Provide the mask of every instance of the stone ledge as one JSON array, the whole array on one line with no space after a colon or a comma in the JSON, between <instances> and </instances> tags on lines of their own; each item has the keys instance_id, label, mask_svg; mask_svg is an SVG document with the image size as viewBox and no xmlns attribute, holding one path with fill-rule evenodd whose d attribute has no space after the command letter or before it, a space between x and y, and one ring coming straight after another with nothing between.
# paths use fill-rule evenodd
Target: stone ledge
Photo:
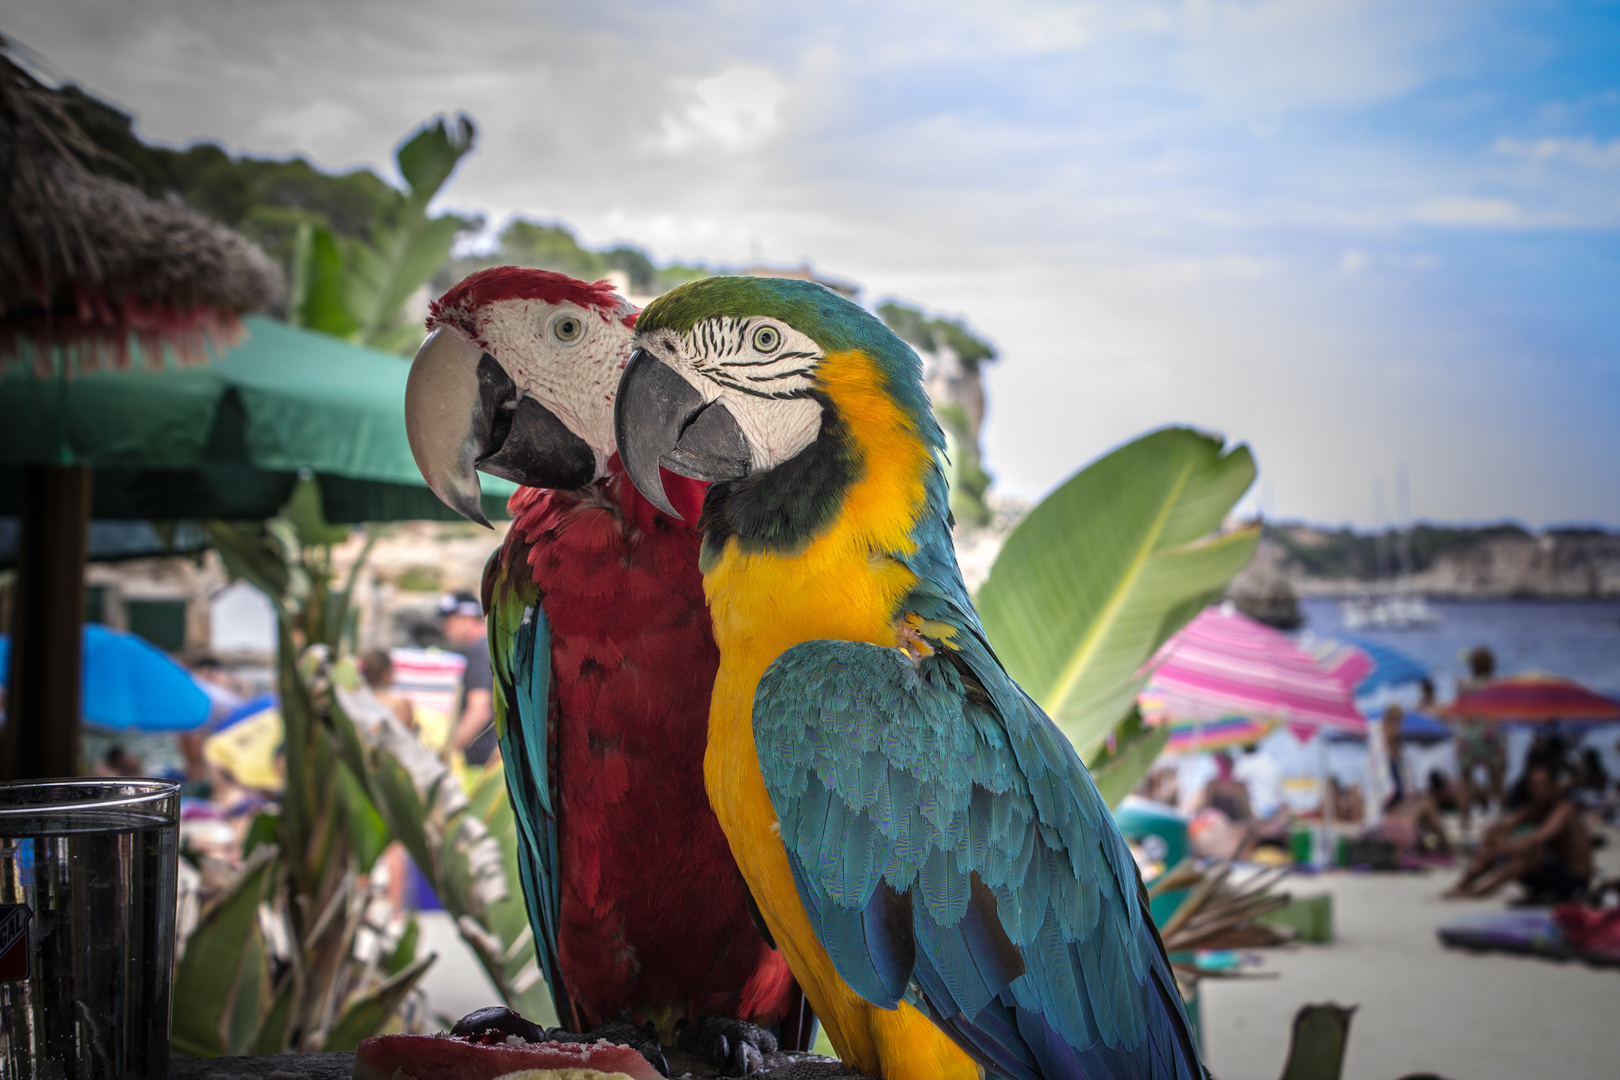
<instances>
[{"instance_id":1,"label":"stone ledge","mask_svg":"<svg viewBox=\"0 0 1620 1080\"><path fill-rule=\"evenodd\" d=\"M194 1058L176 1055L171 1058L169 1080L350 1080L354 1056L351 1052L240 1057ZM835 1059L806 1054L802 1055L780 1053L769 1055L766 1070L754 1075L760 1080L867 1080ZM710 1080L720 1075L699 1058L671 1050L668 1056L672 1078Z\"/></svg>"}]
</instances>

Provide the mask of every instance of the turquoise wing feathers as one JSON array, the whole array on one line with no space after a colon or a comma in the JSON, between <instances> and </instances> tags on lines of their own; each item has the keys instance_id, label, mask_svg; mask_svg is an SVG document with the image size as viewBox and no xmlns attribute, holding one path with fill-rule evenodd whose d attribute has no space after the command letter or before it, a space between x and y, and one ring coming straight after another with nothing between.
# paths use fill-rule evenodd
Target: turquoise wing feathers
<instances>
[{"instance_id":1,"label":"turquoise wing feathers","mask_svg":"<svg viewBox=\"0 0 1620 1080\"><path fill-rule=\"evenodd\" d=\"M857 642L812 641L788 649L765 672L755 699L754 724L759 760L806 912L841 977L868 1000L888 1008L905 999L923 1009L991 1074L1031 1080L1100 1075L1194 1078L1202 1076L1178 991L1146 906L1134 862L1073 748L1033 701L1013 684L948 586L914 592L904 610L920 615L929 656Z\"/></svg>"},{"instance_id":2,"label":"turquoise wing feathers","mask_svg":"<svg viewBox=\"0 0 1620 1080\"><path fill-rule=\"evenodd\" d=\"M547 982L558 1017L566 1024L573 1012L563 986L558 955L560 878L557 806L548 761L551 681L551 634L537 587L521 571L527 567L519 560L520 573L508 576L498 570L502 552L495 552L486 571L490 655L495 687L493 702L498 737L510 799L518 829L518 865L539 967Z\"/></svg>"}]
</instances>

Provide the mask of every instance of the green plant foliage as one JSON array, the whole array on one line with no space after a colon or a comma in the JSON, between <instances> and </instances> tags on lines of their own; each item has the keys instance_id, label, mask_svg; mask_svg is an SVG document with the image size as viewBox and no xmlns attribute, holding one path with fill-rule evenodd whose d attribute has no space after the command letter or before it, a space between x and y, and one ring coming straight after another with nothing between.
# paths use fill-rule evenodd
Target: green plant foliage
<instances>
[{"instance_id":1,"label":"green plant foliage","mask_svg":"<svg viewBox=\"0 0 1620 1080\"><path fill-rule=\"evenodd\" d=\"M914 306L891 301L878 306L877 313L894 333L920 351L937 352L943 347L949 347L965 366L975 370L981 363L995 360L998 354L994 346L968 329L963 320L948 318L931 318Z\"/></svg>"},{"instance_id":2,"label":"green plant foliage","mask_svg":"<svg viewBox=\"0 0 1620 1080\"><path fill-rule=\"evenodd\" d=\"M321 1048L323 1052L354 1051L360 1041L376 1033L397 1010L416 983L434 961L431 955L409 965L348 1005L343 1014L331 1030Z\"/></svg>"},{"instance_id":3,"label":"green plant foliage","mask_svg":"<svg viewBox=\"0 0 1620 1080\"><path fill-rule=\"evenodd\" d=\"M422 565L412 565L404 568L398 575L394 582L396 587L406 592L415 592L438 593L442 587L442 572L438 567Z\"/></svg>"},{"instance_id":4,"label":"green plant foliage","mask_svg":"<svg viewBox=\"0 0 1620 1080\"><path fill-rule=\"evenodd\" d=\"M935 414L947 439L946 456L947 461L946 474L950 492L950 507L958 525L981 527L992 521L993 514L985 498L994 479L983 468L977 444L971 433L967 414L960 404L947 403L935 407Z\"/></svg>"},{"instance_id":5,"label":"green plant foliage","mask_svg":"<svg viewBox=\"0 0 1620 1080\"><path fill-rule=\"evenodd\" d=\"M290 260L288 321L293 325L305 327L347 339L359 333L361 324L348 305L345 289L345 256L338 237L327 227L306 222L299 225Z\"/></svg>"},{"instance_id":6,"label":"green plant foliage","mask_svg":"<svg viewBox=\"0 0 1620 1080\"><path fill-rule=\"evenodd\" d=\"M1092 759L1088 768L1107 806L1115 807L1135 788L1168 742L1170 731L1166 726L1150 727L1143 724L1139 712L1133 710L1124 722L1113 732L1104 749Z\"/></svg>"},{"instance_id":7,"label":"green plant foliage","mask_svg":"<svg viewBox=\"0 0 1620 1080\"><path fill-rule=\"evenodd\" d=\"M359 877L373 866L392 835L372 799L360 739L341 711L331 707L330 660L352 636L354 622L348 602L374 533L339 588L330 547L350 534L324 521L312 479L301 480L277 517L265 522L209 523L210 533L229 573L264 590L276 611L278 631L277 686L285 735L286 782L279 815L261 815L252 828L252 858L274 859L275 870L262 885L274 899L268 916L281 921L295 955L273 960L255 920L243 933L219 937L211 964L226 972L240 972L226 995L207 981L176 982L175 1014L204 1018L181 1032L187 1051L196 1054L315 1051L330 1043L349 1045L385 1025L434 958L414 958L414 945L394 953L402 965L386 971L355 957L354 941L363 921L368 894ZM351 661L345 669L358 681Z\"/></svg>"},{"instance_id":8,"label":"green plant foliage","mask_svg":"<svg viewBox=\"0 0 1620 1080\"><path fill-rule=\"evenodd\" d=\"M242 849L242 859L249 859L255 850L262 845L275 845L281 829L279 814L270 813L258 813L254 817L243 840Z\"/></svg>"},{"instance_id":9,"label":"green plant foliage","mask_svg":"<svg viewBox=\"0 0 1620 1080\"><path fill-rule=\"evenodd\" d=\"M630 292L638 296L658 295L678 285L712 275L714 271L704 266L675 264L659 268L640 248L622 245L600 250L584 247L566 224L543 223L520 218L512 220L501 232L496 249L488 255L453 261L434 280L435 291L440 292L474 271L498 265L515 265L555 271L585 280L601 280L614 270L626 274Z\"/></svg>"},{"instance_id":10,"label":"green plant foliage","mask_svg":"<svg viewBox=\"0 0 1620 1080\"><path fill-rule=\"evenodd\" d=\"M976 600L990 640L1016 680L1045 708L1088 762L1129 711L1144 680L1143 667L1169 635L1220 594L1228 580L1250 560L1259 537L1257 525L1222 534L1213 533L1256 475L1253 460L1246 446L1225 450L1221 439L1183 428L1159 430L1117 449L1070 478L1029 513L1009 537Z\"/></svg>"},{"instance_id":11,"label":"green plant foliage","mask_svg":"<svg viewBox=\"0 0 1620 1080\"><path fill-rule=\"evenodd\" d=\"M326 225L308 224L294 244L289 321L380 349L407 353L419 342L421 327L406 312L407 301L446 263L454 237L477 223L450 213L429 217L427 208L476 141L476 127L464 113L451 120L440 117L418 129L396 151L396 163L408 189L395 213L377 221L363 237L341 237Z\"/></svg>"},{"instance_id":12,"label":"green plant foliage","mask_svg":"<svg viewBox=\"0 0 1620 1080\"><path fill-rule=\"evenodd\" d=\"M509 883L518 882L516 822L509 805L501 766L469 772L463 788L440 757L420 744L373 695L347 658L328 669L333 729L356 731L366 763L356 774L366 778L376 808L431 883L508 1007L540 1022L556 1024L555 1013L535 958L532 935L521 893Z\"/></svg>"},{"instance_id":13,"label":"green plant foliage","mask_svg":"<svg viewBox=\"0 0 1620 1080\"><path fill-rule=\"evenodd\" d=\"M289 970L283 975L264 1017L251 1053L265 1055L283 1053L289 1042L289 1025L298 982L293 971Z\"/></svg>"},{"instance_id":14,"label":"green plant foliage","mask_svg":"<svg viewBox=\"0 0 1620 1080\"><path fill-rule=\"evenodd\" d=\"M263 936L258 924L258 910L275 870L274 849L263 848L246 864L231 887L202 916L177 967L173 988L174 1010L171 1041L177 1051L195 1056L214 1056L248 1052L254 1031L245 1031L244 1016L251 1010L255 1022L259 1003L268 996Z\"/></svg>"},{"instance_id":15,"label":"green plant foliage","mask_svg":"<svg viewBox=\"0 0 1620 1080\"><path fill-rule=\"evenodd\" d=\"M351 767L340 758L335 767L335 775L343 811L346 817L349 836L359 871L368 875L391 839L389 830L376 809L364 784L359 781Z\"/></svg>"},{"instance_id":16,"label":"green plant foliage","mask_svg":"<svg viewBox=\"0 0 1620 1080\"><path fill-rule=\"evenodd\" d=\"M322 226L338 237L363 237L376 223L388 220L404 206L406 196L365 167L336 175L322 171L302 157L264 158L230 154L215 143L201 142L177 150L145 143L135 134L132 116L69 83L57 91L70 115L107 157L89 164L100 173L131 184L157 200L172 196L243 233L277 258L287 259L302 227Z\"/></svg>"},{"instance_id":17,"label":"green plant foliage","mask_svg":"<svg viewBox=\"0 0 1620 1080\"><path fill-rule=\"evenodd\" d=\"M1304 1006L1297 1012L1292 1025L1289 1053L1282 1075L1282 1080L1339 1080L1342 1074L1344 1058L1354 1007L1346 1008L1329 1003Z\"/></svg>"},{"instance_id":18,"label":"green plant foliage","mask_svg":"<svg viewBox=\"0 0 1620 1080\"><path fill-rule=\"evenodd\" d=\"M398 942L395 947L381 962L382 969L390 976L395 975L416 961L416 950L420 939L420 924L413 913L409 918Z\"/></svg>"}]
</instances>

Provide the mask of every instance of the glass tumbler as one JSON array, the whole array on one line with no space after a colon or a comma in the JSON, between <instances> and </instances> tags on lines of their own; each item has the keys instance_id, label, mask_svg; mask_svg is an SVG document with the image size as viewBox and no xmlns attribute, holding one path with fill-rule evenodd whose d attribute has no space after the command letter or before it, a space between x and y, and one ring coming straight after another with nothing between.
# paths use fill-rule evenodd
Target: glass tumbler
<instances>
[{"instance_id":1,"label":"glass tumbler","mask_svg":"<svg viewBox=\"0 0 1620 1080\"><path fill-rule=\"evenodd\" d=\"M78 778L0 784L0 1080L167 1080L178 858L179 784L162 780Z\"/></svg>"}]
</instances>

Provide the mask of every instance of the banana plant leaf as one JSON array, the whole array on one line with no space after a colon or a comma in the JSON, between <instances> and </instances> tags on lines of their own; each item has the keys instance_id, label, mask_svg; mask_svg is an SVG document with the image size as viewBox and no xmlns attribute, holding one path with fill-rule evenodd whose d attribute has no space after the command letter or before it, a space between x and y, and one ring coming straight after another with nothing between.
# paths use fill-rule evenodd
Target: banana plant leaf
<instances>
[{"instance_id":1,"label":"banana plant leaf","mask_svg":"<svg viewBox=\"0 0 1620 1080\"><path fill-rule=\"evenodd\" d=\"M445 263L456 235L478 223L449 213L429 218L426 210L476 141L476 127L463 113L452 119L438 118L417 130L396 150L396 162L409 192L396 212L376 224L367 239L340 239L324 226L306 226L298 237L293 262L292 321L371 347L396 352L410 352L420 340L421 326L407 314L407 300Z\"/></svg>"},{"instance_id":2,"label":"banana plant leaf","mask_svg":"<svg viewBox=\"0 0 1620 1080\"><path fill-rule=\"evenodd\" d=\"M19 471L2 466L73 464L94 466L92 517L99 520L258 520L273 517L291 496L301 471L315 478L325 521L458 520L426 487L412 459L404 426L403 397L409 366L398 357L257 316L245 318L247 337L206 366L150 371L103 371L71 378L40 378L20 366L0 373L0 515L17 513ZM512 485L486 478L485 513L501 515Z\"/></svg>"},{"instance_id":3,"label":"banana plant leaf","mask_svg":"<svg viewBox=\"0 0 1620 1080\"><path fill-rule=\"evenodd\" d=\"M1045 709L1089 763L1095 763L1106 738L1129 713L1144 680L1143 669L1160 644L1215 597L1252 556L1259 538L1258 525L1218 534L1224 519L1255 477L1255 465L1247 446L1225 449L1222 439L1184 428L1169 428L1151 433L1112 452L1074 475L1032 510L1008 538L976 600L991 643L1015 679Z\"/></svg>"},{"instance_id":4,"label":"banana plant leaf","mask_svg":"<svg viewBox=\"0 0 1620 1080\"><path fill-rule=\"evenodd\" d=\"M274 866L274 849L265 847L254 853L233 884L203 917L186 943L185 952L177 966L173 992L176 1005L172 1026L172 1044L177 1051L195 1056L215 1056L247 1053L254 1044L262 1006L270 996L264 942L259 923L259 908Z\"/></svg>"},{"instance_id":5,"label":"banana plant leaf","mask_svg":"<svg viewBox=\"0 0 1620 1080\"><path fill-rule=\"evenodd\" d=\"M349 658L330 667L331 715L339 757L353 768L353 758L363 763L353 773L367 781L377 811L431 881L447 909L456 916L457 927L508 1006L539 1023L556 1024L555 1011L537 963L526 909L518 886L517 831L500 766L469 774L465 791L438 755L424 748L372 694Z\"/></svg>"},{"instance_id":6,"label":"banana plant leaf","mask_svg":"<svg viewBox=\"0 0 1620 1080\"><path fill-rule=\"evenodd\" d=\"M1134 789L1168 742L1169 732L1166 727L1149 727L1143 723L1139 713L1134 712L1116 729L1112 743L1089 763L1089 769L1101 795L1108 806L1115 807Z\"/></svg>"}]
</instances>

